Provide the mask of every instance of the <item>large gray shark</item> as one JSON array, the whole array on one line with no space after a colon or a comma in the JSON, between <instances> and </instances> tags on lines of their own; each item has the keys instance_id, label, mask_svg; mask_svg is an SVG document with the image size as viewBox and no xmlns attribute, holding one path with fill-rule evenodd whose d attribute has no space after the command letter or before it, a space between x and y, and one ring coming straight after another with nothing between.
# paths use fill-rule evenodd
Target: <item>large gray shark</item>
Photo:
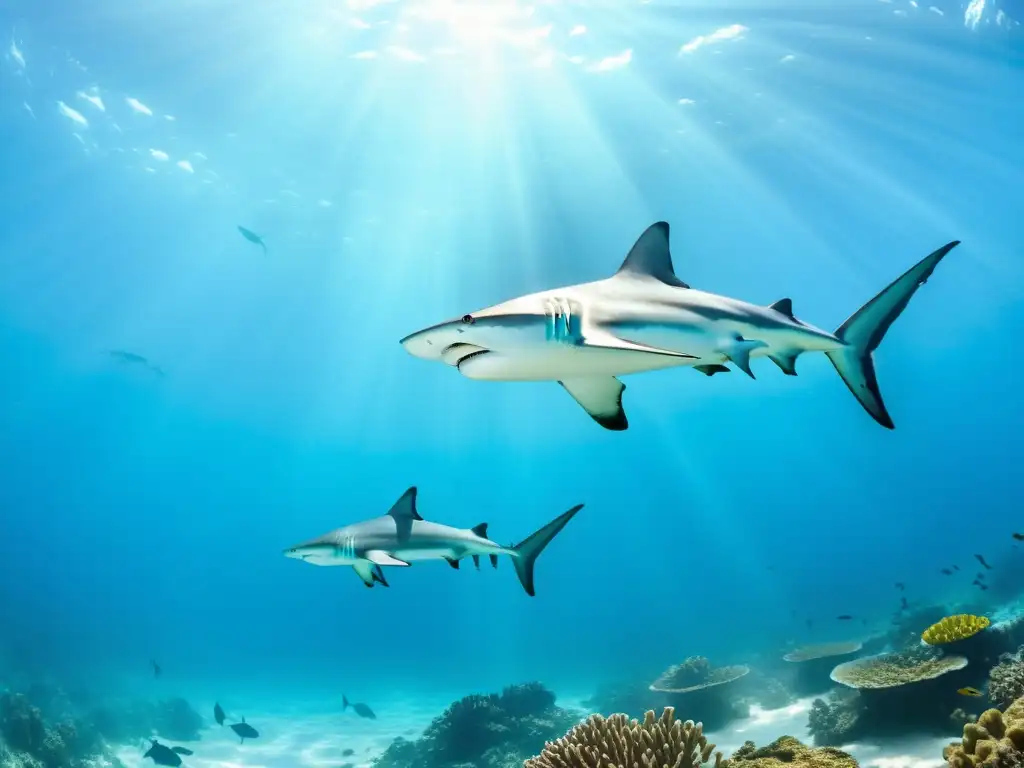
<instances>
[{"instance_id":1,"label":"large gray shark","mask_svg":"<svg viewBox=\"0 0 1024 768\"><path fill-rule=\"evenodd\" d=\"M530 596L534 596L534 568L536 559L550 542L584 505L578 505L559 516L515 546L503 547L487 538L487 523L481 523L469 529L461 529L424 520L416 509L417 489L411 486L395 503L386 515L340 528L284 551L285 556L322 566L351 566L367 587L373 587L376 582L389 587L380 566L408 566L416 560L445 560L454 568L459 568L460 559L470 556L478 569L480 555L488 555L492 566L496 568L499 554L511 557L517 575L524 589Z\"/></svg>"},{"instance_id":2,"label":"large gray shark","mask_svg":"<svg viewBox=\"0 0 1024 768\"><path fill-rule=\"evenodd\" d=\"M625 387L616 376L687 365L708 376L729 371L728 362L752 377L751 358L768 357L787 375L796 375L795 362L800 353L824 351L854 396L881 426L894 428L878 387L872 355L897 317L947 253L961 242L952 241L924 258L858 310L832 334L796 319L790 298L781 299L766 307L693 289L675 275L669 247L669 224L657 221L640 236L615 275L607 279L529 294L422 330L403 338L400 343L415 356L448 364L470 379L505 381L558 381L598 424L610 430L625 430L629 425L621 402Z\"/></svg>"}]
</instances>

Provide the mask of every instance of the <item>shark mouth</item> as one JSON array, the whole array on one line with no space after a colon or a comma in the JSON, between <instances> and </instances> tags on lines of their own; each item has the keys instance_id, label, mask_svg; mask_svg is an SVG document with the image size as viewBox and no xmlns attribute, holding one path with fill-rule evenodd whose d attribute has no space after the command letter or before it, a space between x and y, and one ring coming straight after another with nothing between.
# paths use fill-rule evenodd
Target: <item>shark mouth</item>
<instances>
[{"instance_id":1,"label":"shark mouth","mask_svg":"<svg viewBox=\"0 0 1024 768\"><path fill-rule=\"evenodd\" d=\"M465 343L453 343L443 350L441 356L444 362L457 368L469 359L489 353L491 350L471 344Z\"/></svg>"}]
</instances>

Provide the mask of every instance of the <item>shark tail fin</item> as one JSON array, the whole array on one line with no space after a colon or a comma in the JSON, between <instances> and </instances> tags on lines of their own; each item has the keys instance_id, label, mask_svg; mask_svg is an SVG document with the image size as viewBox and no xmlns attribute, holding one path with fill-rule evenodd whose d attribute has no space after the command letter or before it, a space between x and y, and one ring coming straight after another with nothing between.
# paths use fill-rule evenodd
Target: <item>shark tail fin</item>
<instances>
[{"instance_id":1,"label":"shark tail fin","mask_svg":"<svg viewBox=\"0 0 1024 768\"><path fill-rule=\"evenodd\" d=\"M347 710L347 709L350 705L350 703L345 695L343 693L343 711Z\"/></svg>"},{"instance_id":2,"label":"shark tail fin","mask_svg":"<svg viewBox=\"0 0 1024 768\"><path fill-rule=\"evenodd\" d=\"M945 255L961 242L952 241L930 254L894 281L855 313L834 332L844 346L826 353L844 382L868 413L882 426L891 429L895 427L885 406L878 386L872 354L881 342L892 323L898 318L920 286L924 284Z\"/></svg>"},{"instance_id":3,"label":"shark tail fin","mask_svg":"<svg viewBox=\"0 0 1024 768\"><path fill-rule=\"evenodd\" d=\"M551 541L578 512L584 506L580 503L553 520L532 534L523 541L512 548L512 561L517 575L525 591L531 596L535 596L534 583L534 568L536 560L541 553Z\"/></svg>"}]
</instances>

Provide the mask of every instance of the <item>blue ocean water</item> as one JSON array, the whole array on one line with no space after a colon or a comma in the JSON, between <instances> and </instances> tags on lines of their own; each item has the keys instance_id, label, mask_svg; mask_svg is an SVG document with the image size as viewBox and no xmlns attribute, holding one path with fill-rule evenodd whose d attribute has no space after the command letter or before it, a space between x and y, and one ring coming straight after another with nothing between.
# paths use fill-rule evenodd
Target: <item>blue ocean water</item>
<instances>
[{"instance_id":1,"label":"blue ocean water","mask_svg":"<svg viewBox=\"0 0 1024 768\"><path fill-rule=\"evenodd\" d=\"M902 580L914 602L978 600L967 562L978 552L1007 577L984 601L1020 597L1024 560L1010 533L1022 530L1019 328L1024 320L1024 143L1024 10L1018 2L757 2L262 2L40 3L12 0L0 8L0 201L0 512L0 649L9 677L139 691L155 686L148 660L160 660L164 691L273 709L340 699L452 698L529 679L586 695L602 680L648 674L693 654L735 664L795 643L846 638L845 613L866 633L888 625ZM876 355L880 384L897 429L883 430L862 411L822 354L801 357L796 379L755 360L755 379L672 370L627 377L628 432L603 431L557 385L477 382L407 354L397 342L413 331L522 294L611 276L643 229L659 219L670 222L676 273L693 287L762 304L792 296L798 317L832 330L896 276L950 239L962 240L895 324ZM365 589L349 568L314 568L282 557L283 548L344 524L382 514L412 484L424 518L465 528L486 520L497 542L518 541L575 503L586 505L538 561L536 598L525 596L507 560L496 571L431 563L387 571L391 588ZM111 349L139 353L166 374L110 357ZM238 224L264 236L267 254L239 235Z\"/></svg>"}]
</instances>

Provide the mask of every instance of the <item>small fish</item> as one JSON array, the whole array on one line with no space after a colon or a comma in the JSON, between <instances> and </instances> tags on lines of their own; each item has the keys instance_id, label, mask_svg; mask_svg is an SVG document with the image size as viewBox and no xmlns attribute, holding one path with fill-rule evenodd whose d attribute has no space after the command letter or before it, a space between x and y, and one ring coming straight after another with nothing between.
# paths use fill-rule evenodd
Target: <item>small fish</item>
<instances>
[{"instance_id":1,"label":"small fish","mask_svg":"<svg viewBox=\"0 0 1024 768\"><path fill-rule=\"evenodd\" d=\"M940 572L945 575L949 576L953 574L951 570L947 568L943 568Z\"/></svg>"},{"instance_id":2,"label":"small fish","mask_svg":"<svg viewBox=\"0 0 1024 768\"><path fill-rule=\"evenodd\" d=\"M253 727L245 722L244 716L240 722L231 724L230 727L240 738L240 743L244 743L245 738L251 739L258 738L259 734Z\"/></svg>"},{"instance_id":3,"label":"small fish","mask_svg":"<svg viewBox=\"0 0 1024 768\"><path fill-rule=\"evenodd\" d=\"M225 719L225 713L219 703L215 703L214 712L214 716L215 720L219 725L223 726Z\"/></svg>"},{"instance_id":4,"label":"small fish","mask_svg":"<svg viewBox=\"0 0 1024 768\"><path fill-rule=\"evenodd\" d=\"M1016 532L1012 533L1012 538L1016 540L1017 541L1024 541L1024 534Z\"/></svg>"},{"instance_id":5,"label":"small fish","mask_svg":"<svg viewBox=\"0 0 1024 768\"><path fill-rule=\"evenodd\" d=\"M954 564L953 566L953 570L958 571L960 570L959 566Z\"/></svg>"},{"instance_id":6,"label":"small fish","mask_svg":"<svg viewBox=\"0 0 1024 768\"><path fill-rule=\"evenodd\" d=\"M343 711L345 711L350 705L359 717L370 719L376 719L376 716L369 706L364 703L357 703L353 704L348 701L346 696L343 693Z\"/></svg>"},{"instance_id":7,"label":"small fish","mask_svg":"<svg viewBox=\"0 0 1024 768\"><path fill-rule=\"evenodd\" d=\"M965 696L975 697L979 697L983 695L982 692L975 688L967 686L969 687L964 687L957 690L957 694L958 693Z\"/></svg>"},{"instance_id":8,"label":"small fish","mask_svg":"<svg viewBox=\"0 0 1024 768\"><path fill-rule=\"evenodd\" d=\"M896 582L895 587L901 591L905 591L905 584L902 582Z\"/></svg>"},{"instance_id":9,"label":"small fish","mask_svg":"<svg viewBox=\"0 0 1024 768\"><path fill-rule=\"evenodd\" d=\"M189 756L194 754L193 750L180 746L171 747L171 751L179 755Z\"/></svg>"},{"instance_id":10,"label":"small fish","mask_svg":"<svg viewBox=\"0 0 1024 768\"><path fill-rule=\"evenodd\" d=\"M354 750L350 748L346 748L342 753L342 757L347 757L352 755L354 754Z\"/></svg>"},{"instance_id":11,"label":"small fish","mask_svg":"<svg viewBox=\"0 0 1024 768\"><path fill-rule=\"evenodd\" d=\"M987 591L988 590L988 586L987 586L977 579L972 582L972 585L974 585L978 587L983 591Z\"/></svg>"},{"instance_id":12,"label":"small fish","mask_svg":"<svg viewBox=\"0 0 1024 768\"><path fill-rule=\"evenodd\" d=\"M986 570L991 570L992 568L985 560L983 556L979 554L975 554L974 556Z\"/></svg>"},{"instance_id":13,"label":"small fish","mask_svg":"<svg viewBox=\"0 0 1024 768\"><path fill-rule=\"evenodd\" d=\"M901 610L907 610L908 608L908 602L906 598L905 597L901 597Z\"/></svg>"},{"instance_id":14,"label":"small fish","mask_svg":"<svg viewBox=\"0 0 1024 768\"><path fill-rule=\"evenodd\" d=\"M181 757L174 751L165 745L159 744L157 740L152 740L150 749L145 753L144 758L151 758L156 765L165 766L169 768L175 768L182 765Z\"/></svg>"},{"instance_id":15,"label":"small fish","mask_svg":"<svg viewBox=\"0 0 1024 768\"><path fill-rule=\"evenodd\" d=\"M852 620L853 616L845 614L836 617L838 621L839 620L844 621L848 620Z\"/></svg>"},{"instance_id":16,"label":"small fish","mask_svg":"<svg viewBox=\"0 0 1024 768\"><path fill-rule=\"evenodd\" d=\"M267 254L267 247L262 237L250 230L240 225L237 226L239 231L245 239L254 244L261 246L265 255Z\"/></svg>"},{"instance_id":17,"label":"small fish","mask_svg":"<svg viewBox=\"0 0 1024 768\"><path fill-rule=\"evenodd\" d=\"M139 365L147 368L159 376L164 376L165 372L160 367L155 365L142 355L124 350L112 350L107 353L112 357L124 363L129 364Z\"/></svg>"},{"instance_id":18,"label":"small fish","mask_svg":"<svg viewBox=\"0 0 1024 768\"><path fill-rule=\"evenodd\" d=\"M977 574L976 575L976 579L983 579L985 578L985 574L980 572Z\"/></svg>"},{"instance_id":19,"label":"small fish","mask_svg":"<svg viewBox=\"0 0 1024 768\"><path fill-rule=\"evenodd\" d=\"M162 673L162 669L155 660L151 660L151 665L153 669L155 678L159 678Z\"/></svg>"}]
</instances>

